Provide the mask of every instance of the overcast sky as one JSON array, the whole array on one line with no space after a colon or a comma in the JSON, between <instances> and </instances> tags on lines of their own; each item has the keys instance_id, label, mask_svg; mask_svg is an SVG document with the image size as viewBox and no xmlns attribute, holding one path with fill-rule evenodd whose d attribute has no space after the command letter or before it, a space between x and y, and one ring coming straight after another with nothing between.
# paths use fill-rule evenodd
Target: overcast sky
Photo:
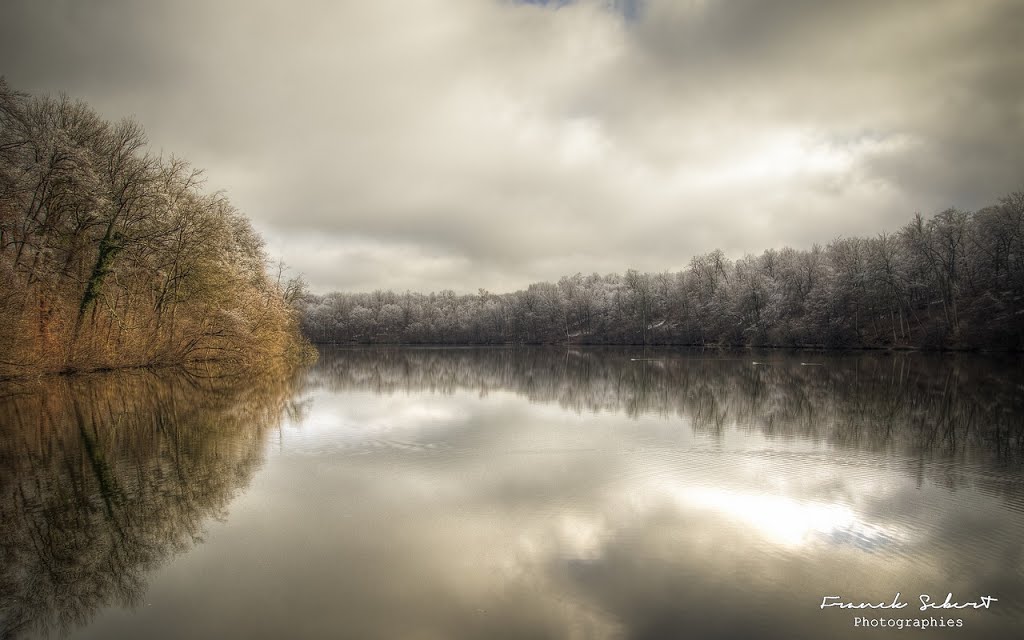
<instances>
[{"instance_id":1,"label":"overcast sky","mask_svg":"<svg viewBox=\"0 0 1024 640\"><path fill-rule=\"evenodd\" d=\"M154 151L179 154L206 171L210 188L224 189L264 235L270 252L304 274L315 290L510 290L571 273L680 270L696 254L720 247L733 257L785 245L803 248L844 235L870 235L900 227L916 211L931 213L950 206L975 209L1024 186L1024 1L628 0L623 1L395 0L310 2L74 0L5 0L0 7L0 72L16 90L79 96L110 120L132 115L146 127Z\"/></svg>"}]
</instances>

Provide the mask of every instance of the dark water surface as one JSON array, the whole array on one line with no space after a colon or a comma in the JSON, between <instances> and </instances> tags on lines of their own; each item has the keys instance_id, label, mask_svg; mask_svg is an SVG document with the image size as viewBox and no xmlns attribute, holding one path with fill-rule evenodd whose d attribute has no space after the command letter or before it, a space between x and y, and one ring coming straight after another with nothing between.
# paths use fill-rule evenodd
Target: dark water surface
<instances>
[{"instance_id":1,"label":"dark water surface","mask_svg":"<svg viewBox=\"0 0 1024 640\"><path fill-rule=\"evenodd\" d=\"M1024 371L1020 360L909 355L732 354L654 349L389 349L327 349L312 370L238 382L139 372L63 379L0 389L0 637L149 638L1024 638ZM854 627L854 617L962 622L962 627L902 630ZM826 595L854 603L892 603L898 592L905 609L856 611L819 607ZM920 611L922 594L941 604L949 594L961 604L996 598L988 608Z\"/></svg>"}]
</instances>

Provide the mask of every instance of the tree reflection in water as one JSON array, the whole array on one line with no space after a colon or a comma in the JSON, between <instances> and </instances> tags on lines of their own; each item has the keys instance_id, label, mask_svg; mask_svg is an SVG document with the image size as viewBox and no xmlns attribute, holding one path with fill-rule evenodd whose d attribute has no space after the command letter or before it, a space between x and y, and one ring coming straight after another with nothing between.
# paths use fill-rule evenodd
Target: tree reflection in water
<instances>
[{"instance_id":1,"label":"tree reflection in water","mask_svg":"<svg viewBox=\"0 0 1024 640\"><path fill-rule=\"evenodd\" d=\"M291 402L296 376L279 372L259 380L202 379L169 373L131 372L70 378L56 378L0 391L0 637L69 629L88 622L99 608L115 604L138 606L143 600L148 572L202 540L204 522L223 517L232 498L246 486L263 460L265 434L279 423L283 412L298 410Z\"/></svg>"},{"instance_id":2,"label":"tree reflection in water","mask_svg":"<svg viewBox=\"0 0 1024 640\"><path fill-rule=\"evenodd\" d=\"M368 389L378 393L429 391L441 393L511 391L542 403L554 403L576 412L623 412L633 417L650 413L684 418L699 432L720 436L727 426L761 432L767 436L820 439L836 445L874 451L892 450L897 453L967 456L983 455L989 461L1018 461L1024 453L1024 377L1019 360L959 355L903 354L737 353L663 349L598 348L592 349L524 348L439 349L437 348L325 348L315 374L318 383L333 390Z\"/></svg>"},{"instance_id":3,"label":"tree reflection in water","mask_svg":"<svg viewBox=\"0 0 1024 640\"><path fill-rule=\"evenodd\" d=\"M478 624L471 638L548 622L549 604L579 601L581 610L641 633L662 622L675 631L695 623L674 599L681 593L702 603L695 610L714 613L707 630L736 626L732 612L708 609L707 593L736 594L738 586L722 582L718 592L690 577L731 575L738 564L760 567L753 590L777 595L778 582L815 578L823 589L822 562L836 553L832 570L866 579L896 565L878 584L937 586L907 569L906 557L935 568L962 557L960 587L1010 596L1017 591L1016 538L988 539L983 552L961 555L967 539L981 528L1013 531L1022 508L1018 481L1024 446L1024 389L1019 361L961 356L728 353L657 349L473 348L326 348L318 365L303 374L268 372L267 378L232 382L142 372L59 379L0 393L0 637L18 637L84 625L104 606L140 606L150 572L200 541L209 519L225 517L231 500L250 483L285 415L290 443L268 457L268 485L257 499L274 521L260 536L236 510L233 535L218 541L237 550L230 577L214 570L186 588L212 607L193 628L282 635L300 606L309 623L377 632L396 630L396 609L409 620L432 620L445 638ZM676 451L673 436L638 440L621 419L594 418L591 430L561 429L547 411L521 411L505 423L494 419L507 407L525 404L423 396L464 393L511 393L580 414L663 415L668 429L692 429L703 445ZM239 615L218 608L232 587L247 604L287 591L281 614ZM749 467L795 481L790 491L765 491L743 471ZM519 599L489 601L487 618L466 619L464 604L486 601L487 587ZM946 488L907 497L908 475ZM427 408L441 416L422 444L415 438ZM711 540L733 548L729 553L686 552ZM371 423L379 418L397 432L378 442ZM138 615L121 637L136 637L150 620ZM325 418L317 423L294 398L300 393ZM403 434L399 409L417 409ZM895 487L893 495L863 485L876 480ZM394 401L347 391L410 395ZM978 509L959 504L952 494L960 489ZM792 608L776 613L779 621L806 614ZM798 545L825 535L833 545ZM461 436L462 445L431 447ZM850 556L851 549L890 555ZM806 485L798 481L805 470L815 475ZM833 500L831 490L855 500ZM283 543L290 553L273 559Z\"/></svg>"}]
</instances>

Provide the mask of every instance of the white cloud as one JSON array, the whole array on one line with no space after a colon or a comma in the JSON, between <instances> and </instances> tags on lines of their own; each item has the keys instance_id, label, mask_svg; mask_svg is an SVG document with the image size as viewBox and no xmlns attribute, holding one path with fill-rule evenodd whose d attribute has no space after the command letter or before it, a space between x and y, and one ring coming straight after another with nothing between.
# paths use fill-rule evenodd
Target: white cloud
<instances>
[{"instance_id":1,"label":"white cloud","mask_svg":"<svg viewBox=\"0 0 1024 640\"><path fill-rule=\"evenodd\" d=\"M734 254L781 245L807 246L843 234L871 234L896 228L916 210L981 206L1019 185L1024 127L1020 118L1022 61L1015 48L1023 11L1013 2L845 3L678 2L655 0L627 5L589 1L544 6L500 1L242 3L111 3L85 12L78 3L10 2L0 12L0 49L11 86L32 91L66 91L87 100L109 118L134 114L148 130L154 147L190 158L262 228L272 249L306 275L316 289L510 289L580 271L682 268L691 255L720 247Z\"/></svg>"}]
</instances>

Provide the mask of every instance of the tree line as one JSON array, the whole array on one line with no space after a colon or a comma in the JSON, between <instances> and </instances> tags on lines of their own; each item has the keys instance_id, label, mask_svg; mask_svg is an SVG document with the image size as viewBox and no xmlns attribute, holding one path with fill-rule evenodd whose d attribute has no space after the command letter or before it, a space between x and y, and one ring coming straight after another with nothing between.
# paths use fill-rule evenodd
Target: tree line
<instances>
[{"instance_id":1,"label":"tree line","mask_svg":"<svg viewBox=\"0 0 1024 640\"><path fill-rule=\"evenodd\" d=\"M33 371L67 371L210 362L244 367L271 357L298 353L301 349L297 315L290 304L301 291L301 283L270 277L262 239L222 193L204 193L201 172L180 159L149 153L143 127L130 119L109 123L84 103L65 97L33 97L13 90L0 77L0 283L0 377Z\"/></svg>"},{"instance_id":2,"label":"tree line","mask_svg":"<svg viewBox=\"0 0 1024 640\"><path fill-rule=\"evenodd\" d=\"M538 343L764 346L835 348L906 348L1024 350L1024 192L1018 192L976 212L948 209L927 218L918 214L896 233L836 239L825 247L772 249L732 261L720 249L692 258L686 270L673 273L576 274L503 295L481 291L463 296L449 290L429 294L387 291L309 296L301 302L303 333L312 341L322 343L525 344Z\"/></svg>"}]
</instances>

